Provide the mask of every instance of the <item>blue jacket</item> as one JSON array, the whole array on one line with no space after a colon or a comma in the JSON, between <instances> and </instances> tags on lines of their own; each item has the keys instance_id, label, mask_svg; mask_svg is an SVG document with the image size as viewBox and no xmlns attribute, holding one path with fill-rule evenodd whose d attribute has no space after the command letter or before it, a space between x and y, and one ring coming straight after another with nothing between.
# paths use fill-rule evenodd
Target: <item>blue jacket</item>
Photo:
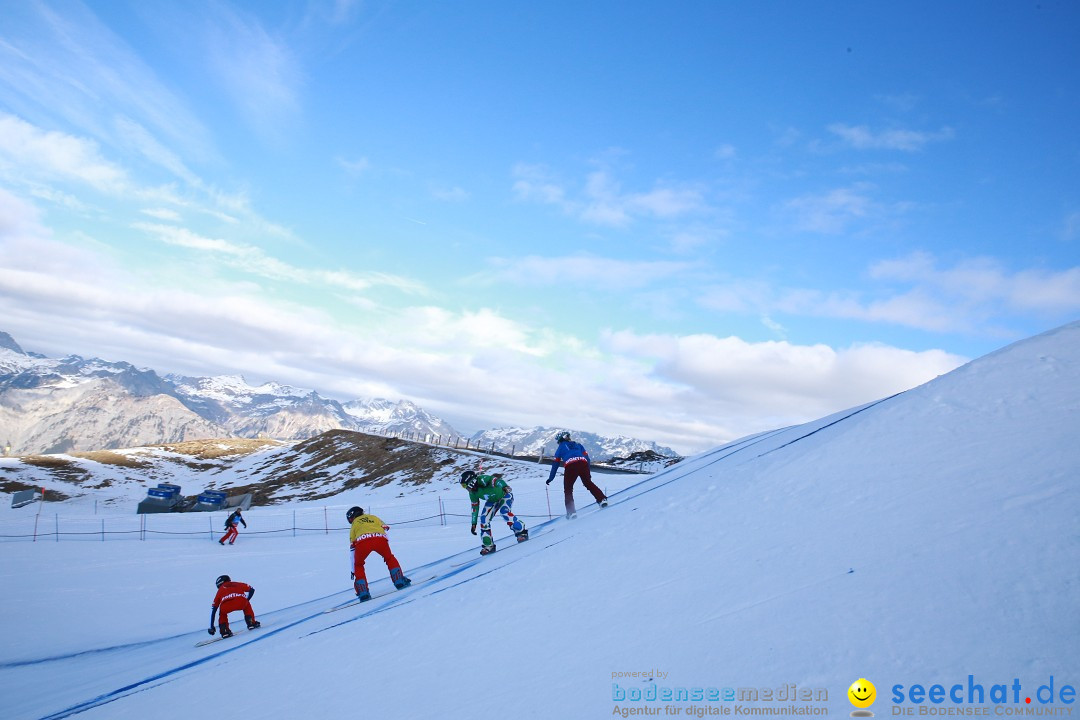
<instances>
[{"instance_id":1,"label":"blue jacket","mask_svg":"<svg viewBox=\"0 0 1080 720\"><path fill-rule=\"evenodd\" d=\"M555 453L554 458L556 462L552 463L548 481L549 482L555 477L560 466L564 466L572 462L584 460L591 468L591 463L587 452L581 444L571 440L562 442L559 446Z\"/></svg>"}]
</instances>

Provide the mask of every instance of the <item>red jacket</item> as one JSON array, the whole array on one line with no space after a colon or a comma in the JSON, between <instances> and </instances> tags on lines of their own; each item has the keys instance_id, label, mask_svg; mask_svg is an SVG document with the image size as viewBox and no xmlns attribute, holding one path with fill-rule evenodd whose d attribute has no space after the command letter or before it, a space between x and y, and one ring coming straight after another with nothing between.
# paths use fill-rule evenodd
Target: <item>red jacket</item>
<instances>
[{"instance_id":1,"label":"red jacket","mask_svg":"<svg viewBox=\"0 0 1080 720\"><path fill-rule=\"evenodd\" d=\"M222 584L218 589L211 608L216 609L223 603L228 603L229 601L242 598L247 599L253 595L254 588L246 583L235 581L230 581Z\"/></svg>"}]
</instances>

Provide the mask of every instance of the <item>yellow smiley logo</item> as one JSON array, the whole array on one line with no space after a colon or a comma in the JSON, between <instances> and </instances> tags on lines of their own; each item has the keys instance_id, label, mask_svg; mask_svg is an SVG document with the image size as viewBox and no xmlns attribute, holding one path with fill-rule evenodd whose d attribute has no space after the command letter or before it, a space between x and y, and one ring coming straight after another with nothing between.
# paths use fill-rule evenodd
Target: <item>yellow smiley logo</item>
<instances>
[{"instance_id":1,"label":"yellow smiley logo","mask_svg":"<svg viewBox=\"0 0 1080 720\"><path fill-rule=\"evenodd\" d=\"M858 708L867 708L872 705L876 697L876 688L872 683L864 678L860 678L849 687L848 696L851 703Z\"/></svg>"}]
</instances>

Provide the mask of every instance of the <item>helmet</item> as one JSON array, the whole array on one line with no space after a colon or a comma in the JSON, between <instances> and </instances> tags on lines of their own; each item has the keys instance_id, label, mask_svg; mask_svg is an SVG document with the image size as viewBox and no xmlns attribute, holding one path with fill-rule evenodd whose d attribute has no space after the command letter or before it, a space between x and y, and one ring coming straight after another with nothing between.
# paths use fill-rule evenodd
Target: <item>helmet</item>
<instances>
[{"instance_id":1,"label":"helmet","mask_svg":"<svg viewBox=\"0 0 1080 720\"><path fill-rule=\"evenodd\" d=\"M476 489L477 484L476 479L477 475L474 471L468 470L462 473L460 483L462 486L471 491Z\"/></svg>"},{"instance_id":2,"label":"helmet","mask_svg":"<svg viewBox=\"0 0 1080 720\"><path fill-rule=\"evenodd\" d=\"M231 580L230 576L226 575L221 575L216 579L215 584L219 589L221 585L227 582L230 582Z\"/></svg>"},{"instance_id":3,"label":"helmet","mask_svg":"<svg viewBox=\"0 0 1080 720\"><path fill-rule=\"evenodd\" d=\"M358 506L354 506L348 510L346 514L347 520L351 523L355 518L360 516L364 514L363 509Z\"/></svg>"},{"instance_id":4,"label":"helmet","mask_svg":"<svg viewBox=\"0 0 1080 720\"><path fill-rule=\"evenodd\" d=\"M562 431L557 435L556 440L557 443L561 443L565 441L571 441L571 434L567 431Z\"/></svg>"}]
</instances>

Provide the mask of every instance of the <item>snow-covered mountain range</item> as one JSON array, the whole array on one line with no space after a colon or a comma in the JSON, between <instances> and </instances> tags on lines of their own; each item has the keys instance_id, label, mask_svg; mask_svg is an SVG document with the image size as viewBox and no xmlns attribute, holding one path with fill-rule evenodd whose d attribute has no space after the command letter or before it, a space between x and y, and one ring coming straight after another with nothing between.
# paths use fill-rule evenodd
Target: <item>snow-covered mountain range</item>
<instances>
[{"instance_id":1,"label":"snow-covered mountain range","mask_svg":"<svg viewBox=\"0 0 1080 720\"><path fill-rule=\"evenodd\" d=\"M225 437L295 440L311 438L331 430L341 429L418 439L459 437L459 433L448 423L407 400L355 399L344 402L322 396L316 391L273 382L252 386L241 375L190 377L137 368L131 364L70 355L56 360L24 351L12 336L0 331L0 450L8 454L43 454L125 448ZM511 428L475 434L469 441L507 453L516 445L518 453L552 451L556 429L536 428L529 430ZM581 432L576 434L598 461L649 450L666 457L679 457L673 450L629 437L608 438Z\"/></svg>"},{"instance_id":2,"label":"snow-covered mountain range","mask_svg":"<svg viewBox=\"0 0 1080 720\"><path fill-rule=\"evenodd\" d=\"M612 458L628 458L633 454L651 452L667 458L679 457L673 449L638 439L624 436L607 437L584 431L567 428L544 427L520 428L511 427L487 430L476 433L471 437L472 444L476 447L486 448L494 445L495 449L514 448L517 454L538 455L544 453L549 455L554 452L557 446L555 439L559 432L566 430L570 432L574 440L583 444L589 451L593 460L606 461Z\"/></svg>"},{"instance_id":3,"label":"snow-covered mountain range","mask_svg":"<svg viewBox=\"0 0 1080 720\"><path fill-rule=\"evenodd\" d=\"M224 437L267 437L282 440L306 439L337 428L382 434L408 434L413 437L457 435L450 425L410 402L379 399L358 399L343 403L312 391L272 382L254 386L240 376L192 377L159 374L151 369L139 369L127 362L114 362L71 355L57 360L25 352L10 335L0 332L0 441L11 455L123 448Z\"/></svg>"}]
</instances>

